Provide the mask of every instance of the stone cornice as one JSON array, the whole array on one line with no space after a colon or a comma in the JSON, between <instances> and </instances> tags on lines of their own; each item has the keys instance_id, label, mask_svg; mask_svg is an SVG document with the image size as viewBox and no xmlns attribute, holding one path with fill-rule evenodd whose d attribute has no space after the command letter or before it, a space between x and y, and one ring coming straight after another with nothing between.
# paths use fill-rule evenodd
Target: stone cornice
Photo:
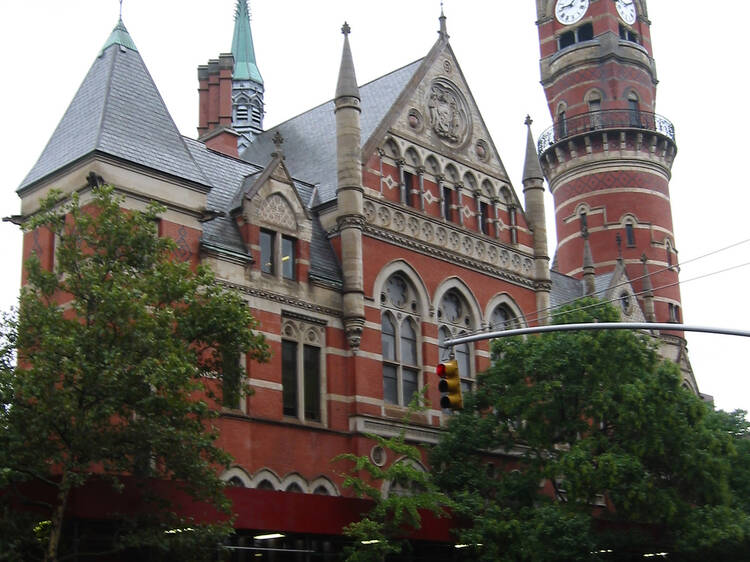
<instances>
[{"instance_id":1,"label":"stone cornice","mask_svg":"<svg viewBox=\"0 0 750 562\"><path fill-rule=\"evenodd\" d=\"M267 291L256 287L229 282L225 280L221 280L217 282L226 287L247 295L279 303L283 305L293 306L299 308L320 314L339 318L343 317L341 311L326 307L298 298Z\"/></svg>"},{"instance_id":2,"label":"stone cornice","mask_svg":"<svg viewBox=\"0 0 750 562\"><path fill-rule=\"evenodd\" d=\"M456 225L411 212L406 209L368 198L364 205L364 213L366 221L363 232L374 238L399 245L408 249L488 274L492 276L530 289L534 288L534 259L532 254L519 251L501 244L494 239L468 231Z\"/></svg>"}]
</instances>

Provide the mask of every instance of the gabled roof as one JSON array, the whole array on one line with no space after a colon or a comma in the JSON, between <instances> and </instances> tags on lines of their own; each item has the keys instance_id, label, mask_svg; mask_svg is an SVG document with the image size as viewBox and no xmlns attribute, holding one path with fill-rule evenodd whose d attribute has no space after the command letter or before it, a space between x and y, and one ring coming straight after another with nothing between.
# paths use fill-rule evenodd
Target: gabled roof
<instances>
[{"instance_id":1,"label":"gabled roof","mask_svg":"<svg viewBox=\"0 0 750 562\"><path fill-rule=\"evenodd\" d=\"M190 139L184 139L193 157L210 181L213 188L208 192L207 206L209 210L223 212L223 216L219 216L203 223L202 243L240 255L248 255L248 251L243 241L235 220L231 215L234 210L242 204L241 200L248 186L253 184L263 172L264 168L208 149L204 143ZM312 216L312 236L310 252L310 276L338 285L342 282L340 266L317 216ZM309 209L314 193L314 187L294 180L294 186L304 205Z\"/></svg>"},{"instance_id":2,"label":"gabled roof","mask_svg":"<svg viewBox=\"0 0 750 562\"><path fill-rule=\"evenodd\" d=\"M120 21L105 44L104 48L93 64L59 124L37 162L19 187L19 191L88 155L97 152L120 158L186 180L209 187L209 183L189 152L125 26Z\"/></svg>"},{"instance_id":3,"label":"gabled roof","mask_svg":"<svg viewBox=\"0 0 750 562\"><path fill-rule=\"evenodd\" d=\"M268 162L275 147L272 140L277 131L283 136L287 167L294 177L312 184L318 184L318 197L321 204L336 198L337 177L336 162L336 138L334 104L331 100L262 133L246 149L241 158L251 163ZM367 140L384 117L422 62L421 59L360 87L361 104L362 110L361 117L362 141Z\"/></svg>"}]
</instances>

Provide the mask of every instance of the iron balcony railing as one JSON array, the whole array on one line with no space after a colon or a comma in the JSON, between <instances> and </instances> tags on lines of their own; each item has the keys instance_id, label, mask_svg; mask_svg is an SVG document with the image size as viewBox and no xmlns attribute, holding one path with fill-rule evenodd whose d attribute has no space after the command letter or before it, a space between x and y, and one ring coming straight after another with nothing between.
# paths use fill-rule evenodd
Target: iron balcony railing
<instances>
[{"instance_id":1,"label":"iron balcony railing","mask_svg":"<svg viewBox=\"0 0 750 562\"><path fill-rule=\"evenodd\" d=\"M606 110L589 112L561 119L541 134L537 143L538 153L541 154L554 144L560 141L570 137L598 130L632 128L657 132L675 141L675 132L674 125L666 118L658 114L629 109L622 110Z\"/></svg>"}]
</instances>

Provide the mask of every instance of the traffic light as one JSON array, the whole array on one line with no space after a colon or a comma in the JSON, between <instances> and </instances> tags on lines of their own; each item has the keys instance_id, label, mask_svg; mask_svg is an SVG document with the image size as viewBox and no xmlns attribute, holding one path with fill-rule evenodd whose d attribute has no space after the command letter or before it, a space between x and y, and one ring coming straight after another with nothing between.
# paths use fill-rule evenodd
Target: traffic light
<instances>
[{"instance_id":1,"label":"traffic light","mask_svg":"<svg viewBox=\"0 0 750 562\"><path fill-rule=\"evenodd\" d=\"M441 393L446 393L441 398L441 407L445 409L460 410L463 408L463 404L461 384L461 380L457 360L452 358L451 360L441 363L437 367L437 373L441 378L438 387Z\"/></svg>"}]
</instances>

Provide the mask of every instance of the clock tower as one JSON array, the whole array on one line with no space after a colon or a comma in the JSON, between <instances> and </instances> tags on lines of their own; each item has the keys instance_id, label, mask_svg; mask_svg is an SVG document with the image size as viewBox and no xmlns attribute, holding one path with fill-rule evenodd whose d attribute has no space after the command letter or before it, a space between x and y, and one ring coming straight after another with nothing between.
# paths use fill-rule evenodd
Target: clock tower
<instances>
[{"instance_id":1,"label":"clock tower","mask_svg":"<svg viewBox=\"0 0 750 562\"><path fill-rule=\"evenodd\" d=\"M554 198L557 236L556 268L561 273L581 278L593 270L597 276L622 269L631 280L646 320L660 322L682 322L678 271L677 248L673 232L669 186L671 167L677 151L673 123L655 112L657 77L650 36L650 24L645 0L536 0L541 56L541 79L554 125L539 137L540 161ZM681 331L662 335L662 352L681 364L687 383L695 389Z\"/></svg>"}]
</instances>

